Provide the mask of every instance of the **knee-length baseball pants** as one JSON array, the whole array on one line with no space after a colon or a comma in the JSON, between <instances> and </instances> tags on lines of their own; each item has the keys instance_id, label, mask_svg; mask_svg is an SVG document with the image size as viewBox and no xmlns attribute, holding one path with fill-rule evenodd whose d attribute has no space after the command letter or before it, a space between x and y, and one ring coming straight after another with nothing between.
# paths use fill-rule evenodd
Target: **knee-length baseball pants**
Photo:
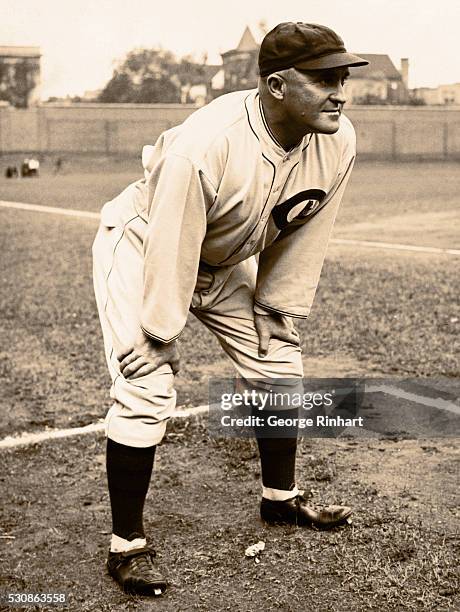
<instances>
[{"instance_id":1,"label":"knee-length baseball pants","mask_svg":"<svg viewBox=\"0 0 460 612\"><path fill-rule=\"evenodd\" d=\"M132 346L139 331L143 292L143 238L148 225L137 213L134 202L137 195L132 185L119 196L120 206L114 205L116 199L102 209L101 222L93 246L93 263L95 295L103 334L106 358L112 381L110 394L114 402L106 417L106 432L109 438L119 443L136 447L146 447L158 444L164 435L167 421L175 407L174 375L169 364L165 364L152 373L132 380L125 379L120 372L117 355L122 348ZM200 270L191 307L192 312L217 338L241 377L245 379L257 379L302 378L301 352L299 347L276 339L271 340L268 355L263 358L258 357L258 337L254 324L253 301L257 270L257 260L253 257L235 266Z\"/></svg>"}]
</instances>

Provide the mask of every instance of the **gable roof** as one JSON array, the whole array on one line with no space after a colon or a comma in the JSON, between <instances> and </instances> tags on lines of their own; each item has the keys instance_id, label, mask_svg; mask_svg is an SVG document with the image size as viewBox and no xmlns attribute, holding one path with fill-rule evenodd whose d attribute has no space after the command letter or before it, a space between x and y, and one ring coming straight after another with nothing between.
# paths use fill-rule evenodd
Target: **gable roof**
<instances>
[{"instance_id":1,"label":"gable roof","mask_svg":"<svg viewBox=\"0 0 460 612\"><path fill-rule=\"evenodd\" d=\"M363 54L359 53L358 55L369 62L369 65L351 68L351 78L374 79L387 79L402 80L402 76L396 68L389 56L385 54Z\"/></svg>"},{"instance_id":2,"label":"gable roof","mask_svg":"<svg viewBox=\"0 0 460 612\"><path fill-rule=\"evenodd\" d=\"M251 31L247 25L240 40L240 41L235 51L244 52L258 50L259 46L256 41Z\"/></svg>"}]
</instances>

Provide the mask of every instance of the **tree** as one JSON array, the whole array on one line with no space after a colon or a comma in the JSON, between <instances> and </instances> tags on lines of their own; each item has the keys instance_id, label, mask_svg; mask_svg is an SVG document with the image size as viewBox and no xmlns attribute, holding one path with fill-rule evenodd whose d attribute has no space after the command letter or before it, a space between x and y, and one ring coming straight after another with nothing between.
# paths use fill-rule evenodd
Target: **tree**
<instances>
[{"instance_id":1,"label":"tree","mask_svg":"<svg viewBox=\"0 0 460 612\"><path fill-rule=\"evenodd\" d=\"M129 52L126 57L115 69L112 77L103 90L98 98L99 102L140 103L153 103L157 102L172 103L181 102L181 84L177 76L178 61L172 52L161 49L140 49Z\"/></svg>"},{"instance_id":2,"label":"tree","mask_svg":"<svg viewBox=\"0 0 460 612\"><path fill-rule=\"evenodd\" d=\"M27 108L31 95L36 86L39 73L39 63L26 60L18 60L11 62L2 58L0 61L0 100L8 101L12 105L19 108Z\"/></svg>"}]
</instances>

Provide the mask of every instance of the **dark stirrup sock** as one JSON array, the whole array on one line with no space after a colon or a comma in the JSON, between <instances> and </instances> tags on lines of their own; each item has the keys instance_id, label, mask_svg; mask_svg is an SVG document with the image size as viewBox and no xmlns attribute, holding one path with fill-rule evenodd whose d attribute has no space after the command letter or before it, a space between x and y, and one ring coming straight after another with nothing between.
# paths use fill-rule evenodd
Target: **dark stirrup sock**
<instances>
[{"instance_id":1,"label":"dark stirrup sock","mask_svg":"<svg viewBox=\"0 0 460 612\"><path fill-rule=\"evenodd\" d=\"M251 411L253 416L264 416L264 424L260 426L254 426L254 431L258 446L261 466L262 482L264 487L286 491L291 490L295 485L295 468L298 428L297 424L298 408L259 411L253 405ZM288 425L273 428L267 425L271 416L281 420L285 423L293 423Z\"/></svg>"},{"instance_id":2,"label":"dark stirrup sock","mask_svg":"<svg viewBox=\"0 0 460 612\"><path fill-rule=\"evenodd\" d=\"M261 463L262 481L264 487L289 491L295 484L295 466L297 443L297 438L257 438Z\"/></svg>"},{"instance_id":3,"label":"dark stirrup sock","mask_svg":"<svg viewBox=\"0 0 460 612\"><path fill-rule=\"evenodd\" d=\"M107 438L107 451L106 462L108 486L112 513L113 533L126 540L131 540L135 537L145 537L143 525L143 510L153 468L156 446L145 448L132 447L120 444Z\"/></svg>"}]
</instances>

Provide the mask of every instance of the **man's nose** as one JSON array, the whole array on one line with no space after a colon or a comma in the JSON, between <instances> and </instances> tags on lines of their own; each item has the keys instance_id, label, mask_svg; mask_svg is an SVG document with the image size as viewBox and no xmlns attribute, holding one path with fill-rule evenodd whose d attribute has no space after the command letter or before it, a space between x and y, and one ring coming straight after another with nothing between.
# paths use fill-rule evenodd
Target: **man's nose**
<instances>
[{"instance_id":1,"label":"man's nose","mask_svg":"<svg viewBox=\"0 0 460 612\"><path fill-rule=\"evenodd\" d=\"M336 88L334 92L331 95L331 99L335 102L340 104L343 105L346 103L346 98L343 84L339 83Z\"/></svg>"}]
</instances>

